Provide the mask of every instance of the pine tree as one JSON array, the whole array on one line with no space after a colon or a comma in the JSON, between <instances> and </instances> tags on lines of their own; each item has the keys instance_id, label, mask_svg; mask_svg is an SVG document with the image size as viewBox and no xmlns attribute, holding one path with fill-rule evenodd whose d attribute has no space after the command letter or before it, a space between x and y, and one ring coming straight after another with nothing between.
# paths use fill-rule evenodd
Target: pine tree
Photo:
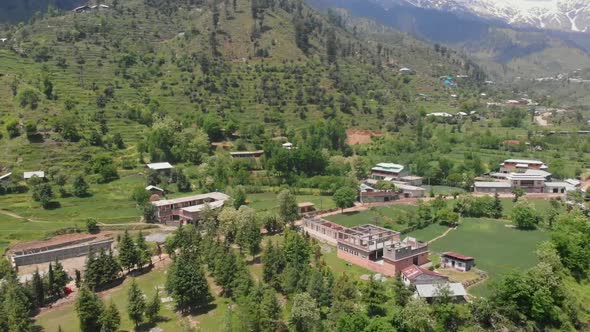
<instances>
[{"instance_id":1,"label":"pine tree","mask_svg":"<svg viewBox=\"0 0 590 332\"><path fill-rule=\"evenodd\" d=\"M298 217L299 211L295 196L288 190L282 190L277 197L279 205L279 215L281 219L284 223L293 223Z\"/></svg>"},{"instance_id":2,"label":"pine tree","mask_svg":"<svg viewBox=\"0 0 590 332\"><path fill-rule=\"evenodd\" d=\"M157 288L155 294L147 305L146 309L145 314L147 318L150 323L154 323L158 320L161 304L160 295L158 290Z\"/></svg>"},{"instance_id":3,"label":"pine tree","mask_svg":"<svg viewBox=\"0 0 590 332\"><path fill-rule=\"evenodd\" d=\"M127 308L129 317L134 323L136 327L143 321L143 317L145 313L146 309L146 305L145 300L141 291L139 287L134 279L128 292L128 304Z\"/></svg>"},{"instance_id":4,"label":"pine tree","mask_svg":"<svg viewBox=\"0 0 590 332\"><path fill-rule=\"evenodd\" d=\"M33 273L32 284L32 294L34 303L37 307L41 307L44 305L45 301L45 292L43 282L38 270L37 268L34 274Z\"/></svg>"},{"instance_id":5,"label":"pine tree","mask_svg":"<svg viewBox=\"0 0 590 332\"><path fill-rule=\"evenodd\" d=\"M121 320L120 314L116 306L112 300L109 305L103 312L100 318L100 322L102 326L101 332L115 332L119 331Z\"/></svg>"},{"instance_id":6,"label":"pine tree","mask_svg":"<svg viewBox=\"0 0 590 332\"><path fill-rule=\"evenodd\" d=\"M254 288L254 281L250 272L246 266L244 261L241 257L237 257L237 270L234 279L232 287L232 295L234 299L246 296L249 296Z\"/></svg>"},{"instance_id":7,"label":"pine tree","mask_svg":"<svg viewBox=\"0 0 590 332\"><path fill-rule=\"evenodd\" d=\"M91 291L85 283L80 289L76 300L75 307L79 320L81 332L93 332L100 331L101 327L100 317L101 317L104 310L104 306L96 294Z\"/></svg>"},{"instance_id":8,"label":"pine tree","mask_svg":"<svg viewBox=\"0 0 590 332\"><path fill-rule=\"evenodd\" d=\"M362 299L367 305L367 315L370 317L381 316L385 316L386 310L383 305L387 300L386 290L382 282L376 280L372 276L369 281L366 285L362 293Z\"/></svg>"},{"instance_id":9,"label":"pine tree","mask_svg":"<svg viewBox=\"0 0 590 332\"><path fill-rule=\"evenodd\" d=\"M55 276L52 263L50 263L48 268L47 279L47 289L46 289L48 296L53 300L57 299L56 298L55 294L56 292L56 288L55 290L56 285Z\"/></svg>"},{"instance_id":10,"label":"pine tree","mask_svg":"<svg viewBox=\"0 0 590 332\"><path fill-rule=\"evenodd\" d=\"M145 238L141 231L140 231L137 236L136 242L137 256L138 258L137 263L139 268L141 268L145 265L148 264L152 264L151 258L151 254L148 246L145 240Z\"/></svg>"},{"instance_id":11,"label":"pine tree","mask_svg":"<svg viewBox=\"0 0 590 332\"><path fill-rule=\"evenodd\" d=\"M31 310L33 305L30 301L28 292L16 281L10 281L6 287L2 304L2 309L6 316L7 330L11 332L13 331L18 332L28 332L32 331L32 322L30 318Z\"/></svg>"},{"instance_id":12,"label":"pine tree","mask_svg":"<svg viewBox=\"0 0 590 332\"><path fill-rule=\"evenodd\" d=\"M224 252L226 253L217 257L217 262L215 265L215 279L217 283L222 289L223 294L226 296L231 296L232 288L233 284L236 274L237 264L236 260L236 256L229 247L225 247Z\"/></svg>"},{"instance_id":13,"label":"pine tree","mask_svg":"<svg viewBox=\"0 0 590 332\"><path fill-rule=\"evenodd\" d=\"M402 307L406 305L412 295L412 291L406 287L401 278L399 276L395 278L392 289L393 291L393 299L395 304Z\"/></svg>"},{"instance_id":14,"label":"pine tree","mask_svg":"<svg viewBox=\"0 0 590 332\"><path fill-rule=\"evenodd\" d=\"M80 288L81 284L81 273L77 268L75 271L75 282L76 288Z\"/></svg>"},{"instance_id":15,"label":"pine tree","mask_svg":"<svg viewBox=\"0 0 590 332\"><path fill-rule=\"evenodd\" d=\"M283 252L280 247L272 242L273 241L268 240L265 251L262 256L263 272L263 280L267 283L272 287L276 289L280 289L280 277L285 267L285 260Z\"/></svg>"},{"instance_id":16,"label":"pine tree","mask_svg":"<svg viewBox=\"0 0 590 332\"><path fill-rule=\"evenodd\" d=\"M185 312L207 305L211 300L211 295L207 281L200 261L195 253L191 252L182 252L176 259L172 267L168 270L167 289L176 302L178 309Z\"/></svg>"},{"instance_id":17,"label":"pine tree","mask_svg":"<svg viewBox=\"0 0 590 332\"><path fill-rule=\"evenodd\" d=\"M53 269L54 273L54 296L58 297L62 296L65 288L69 280L69 277L65 271L62 264L56 258Z\"/></svg>"},{"instance_id":18,"label":"pine tree","mask_svg":"<svg viewBox=\"0 0 590 332\"><path fill-rule=\"evenodd\" d=\"M237 238L237 242L242 249L246 249L253 257L259 252L260 248L260 243L262 239L262 235L260 231L260 227L257 222L255 218L246 218L241 226L238 231Z\"/></svg>"},{"instance_id":19,"label":"pine tree","mask_svg":"<svg viewBox=\"0 0 590 332\"><path fill-rule=\"evenodd\" d=\"M138 260L138 252L134 242L126 229L119 243L119 260L123 268L129 271L137 264Z\"/></svg>"},{"instance_id":20,"label":"pine tree","mask_svg":"<svg viewBox=\"0 0 590 332\"><path fill-rule=\"evenodd\" d=\"M283 325L280 323L281 318L282 308L278 301L275 293L273 289L268 289L264 292L264 296L260 304L260 315L261 319L260 326L260 332L274 332L279 330L279 326Z\"/></svg>"},{"instance_id":21,"label":"pine tree","mask_svg":"<svg viewBox=\"0 0 590 332\"><path fill-rule=\"evenodd\" d=\"M498 193L495 193L494 197L494 201L492 207L492 217L496 218L497 219L502 217L503 211L503 207Z\"/></svg>"},{"instance_id":22,"label":"pine tree","mask_svg":"<svg viewBox=\"0 0 590 332\"><path fill-rule=\"evenodd\" d=\"M76 197L84 197L88 195L88 192L89 186L82 175L78 175L74 180L72 185L73 189L73 192Z\"/></svg>"}]
</instances>

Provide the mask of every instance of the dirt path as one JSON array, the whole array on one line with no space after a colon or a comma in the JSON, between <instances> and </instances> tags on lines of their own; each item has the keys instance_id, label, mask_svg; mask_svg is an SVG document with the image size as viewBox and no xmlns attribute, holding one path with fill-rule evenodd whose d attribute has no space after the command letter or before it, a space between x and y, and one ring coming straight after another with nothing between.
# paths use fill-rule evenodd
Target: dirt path
<instances>
[{"instance_id":1,"label":"dirt path","mask_svg":"<svg viewBox=\"0 0 590 332\"><path fill-rule=\"evenodd\" d=\"M24 220L32 222L43 223L49 223L49 221L45 221L33 219L31 219L24 217L12 212L6 210L0 209L0 214L4 214L4 215L18 219Z\"/></svg>"},{"instance_id":2,"label":"dirt path","mask_svg":"<svg viewBox=\"0 0 590 332\"><path fill-rule=\"evenodd\" d=\"M544 116L540 115L539 116L535 116L534 118L536 122L539 126L545 127L549 126L549 124L547 120L542 117Z\"/></svg>"},{"instance_id":3,"label":"dirt path","mask_svg":"<svg viewBox=\"0 0 590 332\"><path fill-rule=\"evenodd\" d=\"M428 240L428 244L432 244L431 243L436 241L444 237L450 233L451 231L456 229L456 227L452 228L450 228L447 230L442 234L429 241Z\"/></svg>"}]
</instances>

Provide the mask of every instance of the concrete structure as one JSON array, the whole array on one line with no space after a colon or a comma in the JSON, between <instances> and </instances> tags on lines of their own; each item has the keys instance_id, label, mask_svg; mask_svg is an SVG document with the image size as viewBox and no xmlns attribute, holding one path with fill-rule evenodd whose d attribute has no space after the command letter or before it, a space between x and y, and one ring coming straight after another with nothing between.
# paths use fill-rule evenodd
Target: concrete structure
<instances>
[{"instance_id":1,"label":"concrete structure","mask_svg":"<svg viewBox=\"0 0 590 332\"><path fill-rule=\"evenodd\" d=\"M294 148L294 145L292 143L288 142L284 143L283 142L282 147L285 149L290 150Z\"/></svg>"},{"instance_id":2,"label":"concrete structure","mask_svg":"<svg viewBox=\"0 0 590 332\"><path fill-rule=\"evenodd\" d=\"M246 151L234 152L230 152L230 156L233 158L257 158L261 157L264 153L264 151L262 150L257 150L255 151Z\"/></svg>"},{"instance_id":3,"label":"concrete structure","mask_svg":"<svg viewBox=\"0 0 590 332\"><path fill-rule=\"evenodd\" d=\"M373 225L365 225L349 228L329 222L319 218L308 218L303 220L303 230L316 239L332 244L336 244L338 257L351 263L381 274L389 276L395 276L400 274L402 270L412 265L422 265L428 262L428 245L410 237L400 241L400 233Z\"/></svg>"},{"instance_id":4,"label":"concrete structure","mask_svg":"<svg viewBox=\"0 0 590 332\"><path fill-rule=\"evenodd\" d=\"M403 182L395 181L393 181L394 184L397 190L401 193L404 198L421 198L425 196L425 189L420 187L410 185Z\"/></svg>"},{"instance_id":5,"label":"concrete structure","mask_svg":"<svg viewBox=\"0 0 590 332\"><path fill-rule=\"evenodd\" d=\"M315 204L310 202L304 202L298 204L299 213L302 214L311 212L315 211Z\"/></svg>"},{"instance_id":6,"label":"concrete structure","mask_svg":"<svg viewBox=\"0 0 590 332\"><path fill-rule=\"evenodd\" d=\"M574 191L578 188L577 187L573 185L566 180L567 181L560 182L546 182L544 192L549 193L562 193L562 194L570 191Z\"/></svg>"},{"instance_id":7,"label":"concrete structure","mask_svg":"<svg viewBox=\"0 0 590 332\"><path fill-rule=\"evenodd\" d=\"M423 183L423 177L415 176L405 176L400 178L400 181L406 184L414 186L421 186Z\"/></svg>"},{"instance_id":8,"label":"concrete structure","mask_svg":"<svg viewBox=\"0 0 590 332\"><path fill-rule=\"evenodd\" d=\"M445 283L448 282L449 278L436 272L426 269L416 265L411 265L401 271L401 276L402 280L406 286L421 284Z\"/></svg>"},{"instance_id":9,"label":"concrete structure","mask_svg":"<svg viewBox=\"0 0 590 332\"><path fill-rule=\"evenodd\" d=\"M45 174L44 171L32 171L28 172L24 172L23 177L26 181L27 180L35 177L43 179L45 178Z\"/></svg>"},{"instance_id":10,"label":"concrete structure","mask_svg":"<svg viewBox=\"0 0 590 332\"><path fill-rule=\"evenodd\" d=\"M26 250L10 252L8 256L14 266L19 266L44 263L76 257L85 256L92 252L97 252L102 249L106 250L110 250L114 241L114 238L105 238L97 239L95 236L82 239L50 245L43 247L31 248Z\"/></svg>"},{"instance_id":11,"label":"concrete structure","mask_svg":"<svg viewBox=\"0 0 590 332\"><path fill-rule=\"evenodd\" d=\"M453 268L460 271L470 271L473 266L475 266L475 259L472 257L466 256L453 252L446 252L441 255L441 266Z\"/></svg>"},{"instance_id":12,"label":"concrete structure","mask_svg":"<svg viewBox=\"0 0 590 332\"><path fill-rule=\"evenodd\" d=\"M461 302L465 301L465 297L467 296L467 292L464 287L461 283L435 283L433 284L420 284L416 285L416 291L415 296L424 299L428 302L431 303L434 299L443 295L452 297L454 301Z\"/></svg>"},{"instance_id":13,"label":"concrete structure","mask_svg":"<svg viewBox=\"0 0 590 332\"><path fill-rule=\"evenodd\" d=\"M368 203L387 202L399 199L399 195L396 191L390 190L378 190L364 183L359 186L359 201L362 203Z\"/></svg>"},{"instance_id":14,"label":"concrete structure","mask_svg":"<svg viewBox=\"0 0 590 332\"><path fill-rule=\"evenodd\" d=\"M156 195L160 197L164 197L165 195L165 190L156 186L150 185L146 187L145 190L149 192L153 195Z\"/></svg>"},{"instance_id":15,"label":"concrete structure","mask_svg":"<svg viewBox=\"0 0 590 332\"><path fill-rule=\"evenodd\" d=\"M510 193L515 188L521 188L527 193L536 193L553 192L554 187L562 188L563 186L556 185L552 186L550 181L551 177L551 173L545 171L546 167L542 162L532 161L527 161L527 163L523 160L513 160L511 163L505 162L501 164L501 170L516 170L508 173L504 172L494 172L490 173L490 177L500 180L496 182L474 182L474 191L482 193ZM528 168L529 165L533 165L534 169ZM549 192L547 190L549 185ZM523 163L517 163L519 161ZM509 165L507 168L505 165Z\"/></svg>"},{"instance_id":16,"label":"concrete structure","mask_svg":"<svg viewBox=\"0 0 590 332\"><path fill-rule=\"evenodd\" d=\"M504 161L504 162L500 164L500 173L509 173L514 172L523 173L527 170L547 170L548 166L541 161L535 160L513 159L509 159Z\"/></svg>"},{"instance_id":17,"label":"concrete structure","mask_svg":"<svg viewBox=\"0 0 590 332\"><path fill-rule=\"evenodd\" d=\"M170 164L171 163L165 162L161 162L157 163L152 163L146 164L146 167L151 170L161 172L159 171L168 172L175 167Z\"/></svg>"},{"instance_id":18,"label":"concrete structure","mask_svg":"<svg viewBox=\"0 0 590 332\"><path fill-rule=\"evenodd\" d=\"M474 192L477 193L512 193L512 188L511 183L506 181L488 182L481 182L477 181L479 182L474 182Z\"/></svg>"},{"instance_id":19,"label":"concrete structure","mask_svg":"<svg viewBox=\"0 0 590 332\"><path fill-rule=\"evenodd\" d=\"M200 218L200 212L204 209L206 204L213 209L220 208L230 197L225 194L217 192L213 192L211 193L191 196L151 202L152 205L156 207L156 216L159 222L163 223L180 224L192 223L198 221Z\"/></svg>"},{"instance_id":20,"label":"concrete structure","mask_svg":"<svg viewBox=\"0 0 590 332\"><path fill-rule=\"evenodd\" d=\"M387 181L398 180L402 177L409 176L408 172L403 165L396 164L392 163L380 163L371 169L372 179L379 180L383 180Z\"/></svg>"}]
</instances>

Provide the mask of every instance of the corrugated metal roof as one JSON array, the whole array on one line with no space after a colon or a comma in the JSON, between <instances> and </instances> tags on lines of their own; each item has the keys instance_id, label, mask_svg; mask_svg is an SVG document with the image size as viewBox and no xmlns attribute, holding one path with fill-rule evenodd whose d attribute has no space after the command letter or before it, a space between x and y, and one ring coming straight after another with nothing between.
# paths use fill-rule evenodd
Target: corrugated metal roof
<instances>
[{"instance_id":1,"label":"corrugated metal roof","mask_svg":"<svg viewBox=\"0 0 590 332\"><path fill-rule=\"evenodd\" d=\"M157 163L151 163L147 164L147 167L152 170L159 170L172 169L173 167L170 163L166 162L161 162Z\"/></svg>"},{"instance_id":2,"label":"corrugated metal roof","mask_svg":"<svg viewBox=\"0 0 590 332\"><path fill-rule=\"evenodd\" d=\"M448 288L450 296L466 296L467 292L461 283L438 283L436 284L422 284L416 285L416 290L419 296L423 298L429 298L441 296L445 288L449 287Z\"/></svg>"}]
</instances>

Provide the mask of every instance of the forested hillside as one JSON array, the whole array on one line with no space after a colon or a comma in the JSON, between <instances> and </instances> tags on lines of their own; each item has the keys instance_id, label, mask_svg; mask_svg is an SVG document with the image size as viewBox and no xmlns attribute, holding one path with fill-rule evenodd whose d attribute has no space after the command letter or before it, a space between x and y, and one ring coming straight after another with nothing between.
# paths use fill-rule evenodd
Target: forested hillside
<instances>
[{"instance_id":1,"label":"forested hillside","mask_svg":"<svg viewBox=\"0 0 590 332\"><path fill-rule=\"evenodd\" d=\"M235 133L259 145L266 138L284 134L287 129L296 130L318 120L339 121L348 126L378 127L400 110L412 112L415 92L422 89L438 90L438 75L478 70L460 56L436 53L431 47L407 37L404 43L370 43L356 37L353 31L344 30L338 16L321 16L299 1L226 1L208 4L192 1L133 1L113 1L110 8L100 8L81 13L50 13L28 25L14 27L4 33L8 38L0 51L0 114L3 124L0 164L5 167L35 167L61 164L73 166L99 151L128 150L118 154L129 156L142 141L143 133L169 119L190 138L195 136L192 126L204 128L210 141L221 141ZM417 77L398 76L398 69L406 64L399 59L411 59L420 66ZM143 148L154 159L187 159L163 150L167 143L159 147Z\"/></svg>"}]
</instances>

